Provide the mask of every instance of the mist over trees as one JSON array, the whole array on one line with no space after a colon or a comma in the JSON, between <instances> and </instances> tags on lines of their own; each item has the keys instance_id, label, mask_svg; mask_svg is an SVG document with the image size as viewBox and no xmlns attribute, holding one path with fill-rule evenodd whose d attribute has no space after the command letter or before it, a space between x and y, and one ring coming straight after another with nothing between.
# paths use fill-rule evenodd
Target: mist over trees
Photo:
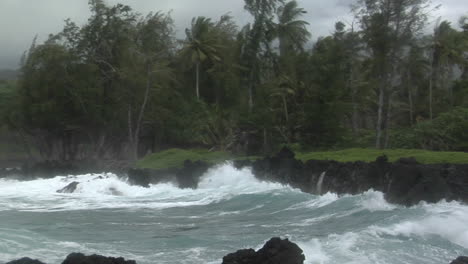
<instances>
[{"instance_id":1,"label":"mist over trees","mask_svg":"<svg viewBox=\"0 0 468 264\"><path fill-rule=\"evenodd\" d=\"M245 155L269 153L284 143L305 149L325 149L349 147L404 148L420 148L436 150L468 150L468 23L468 17L460 18L459 25L453 25L441 18L428 34L430 10L429 0L359 0L352 10L355 18L352 24L337 21L332 35L318 38L311 49L307 47L313 36L302 16L307 12L294 1L272 0L245 0L245 9L253 18L251 24L239 26L229 14L220 14L218 19L195 17L187 29L185 39L176 39L171 13L155 12L144 15L134 12L130 6L123 5L107 6L103 0L89 0L91 15L86 24L79 26L67 19L62 31L51 35L44 43L33 42L23 56L20 77L16 82L6 81L0 84L0 118L23 139L24 144L37 150L43 159L136 159L148 153L171 147L200 147L230 151Z\"/></svg>"}]
</instances>

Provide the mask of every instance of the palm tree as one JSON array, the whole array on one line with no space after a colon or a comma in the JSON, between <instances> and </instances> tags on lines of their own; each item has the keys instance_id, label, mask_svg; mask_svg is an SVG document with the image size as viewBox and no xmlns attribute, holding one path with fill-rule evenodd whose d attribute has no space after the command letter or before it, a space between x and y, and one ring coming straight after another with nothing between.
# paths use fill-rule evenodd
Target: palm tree
<instances>
[{"instance_id":1,"label":"palm tree","mask_svg":"<svg viewBox=\"0 0 468 264\"><path fill-rule=\"evenodd\" d=\"M190 59L191 63L195 64L196 78L196 95L198 100L200 97L200 89L199 85L200 79L200 65L207 60L214 61L212 62L220 61L218 54L219 45L215 34L214 33L214 24L209 18L203 17L192 18L191 28L186 30L186 37L185 44L181 52L182 56Z\"/></svg>"},{"instance_id":2,"label":"palm tree","mask_svg":"<svg viewBox=\"0 0 468 264\"><path fill-rule=\"evenodd\" d=\"M431 45L431 71L431 75L429 79L429 101L430 118L432 121L433 115L433 98L434 88L445 88L447 91L450 104L453 102L453 94L452 87L450 84L450 80L453 73L453 64L463 65L465 61L463 53L457 33L451 26L450 22L446 21L438 22L435 24L433 39Z\"/></svg>"},{"instance_id":3,"label":"palm tree","mask_svg":"<svg viewBox=\"0 0 468 264\"><path fill-rule=\"evenodd\" d=\"M303 20L298 20L302 15L307 13L303 8L299 8L297 2L293 0L278 8L277 17L278 15L278 23L276 26L276 30L277 36L279 40L280 51L280 55L283 56L287 54L288 52L296 50L302 50L304 45L305 45L311 36L310 32L306 29L309 23Z\"/></svg>"},{"instance_id":4,"label":"palm tree","mask_svg":"<svg viewBox=\"0 0 468 264\"><path fill-rule=\"evenodd\" d=\"M244 9L248 11L254 18L254 22L249 26L244 28L243 33L245 33L245 38L246 42L243 54L247 55L244 60L245 66L249 71L247 80L249 103L249 110L251 113L255 102L253 99L256 86L261 82L260 77L262 74L260 65L261 61L261 56L265 51L265 45L269 45L270 39L268 35L268 28L273 24L272 20L273 16L277 10L278 5L283 4L285 0L244 0L245 4Z\"/></svg>"}]
</instances>

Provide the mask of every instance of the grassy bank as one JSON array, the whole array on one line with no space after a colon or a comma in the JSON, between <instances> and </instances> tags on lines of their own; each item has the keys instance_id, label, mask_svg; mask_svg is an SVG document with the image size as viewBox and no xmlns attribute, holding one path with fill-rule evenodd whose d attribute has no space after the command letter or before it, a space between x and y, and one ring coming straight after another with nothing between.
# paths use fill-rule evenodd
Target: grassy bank
<instances>
[{"instance_id":1,"label":"grassy bank","mask_svg":"<svg viewBox=\"0 0 468 264\"><path fill-rule=\"evenodd\" d=\"M343 162L363 161L368 162L374 161L379 156L386 155L392 162L404 157L414 157L419 162L425 164L447 163L462 164L468 164L468 153L458 152L439 152L423 150L394 149L390 150L363 149L356 148L348 149L336 151L308 152L296 154L296 158L305 161L313 159L318 160L333 160ZM137 162L137 167L143 168L160 169L174 167L182 168L184 160L190 160L194 161L199 160L214 164L233 159L254 159L259 157L241 157L235 156L227 152L215 151L210 151L202 149L170 149L164 151L152 154L145 157Z\"/></svg>"},{"instance_id":2,"label":"grassy bank","mask_svg":"<svg viewBox=\"0 0 468 264\"><path fill-rule=\"evenodd\" d=\"M414 157L419 162L425 164L450 163L459 164L468 164L468 153L460 152L440 152L423 150L409 149L390 149L386 150L368 149L355 148L349 149L335 151L313 152L299 153L295 156L299 159L304 161L313 159L318 160L333 160L343 162L363 161L368 162L374 161L379 156L386 155L389 159L392 162L404 157Z\"/></svg>"}]
</instances>

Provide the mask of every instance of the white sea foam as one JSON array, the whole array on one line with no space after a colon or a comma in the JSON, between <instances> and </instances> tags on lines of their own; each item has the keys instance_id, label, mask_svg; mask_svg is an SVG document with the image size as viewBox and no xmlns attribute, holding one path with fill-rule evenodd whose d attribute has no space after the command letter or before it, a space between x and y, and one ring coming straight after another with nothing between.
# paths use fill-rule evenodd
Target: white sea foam
<instances>
[{"instance_id":1,"label":"white sea foam","mask_svg":"<svg viewBox=\"0 0 468 264\"><path fill-rule=\"evenodd\" d=\"M353 263L351 264L375 263L363 252L358 248L361 243L362 234L352 233L354 232L349 232L340 235L334 234L329 235L320 239L315 239L305 242L298 242L298 245L303 249L306 259L305 263L310 264Z\"/></svg>"},{"instance_id":2,"label":"white sea foam","mask_svg":"<svg viewBox=\"0 0 468 264\"><path fill-rule=\"evenodd\" d=\"M450 241L463 247L468 249L468 229L467 225L468 215L468 206L455 202L440 202L436 204L422 204L413 208L413 210L422 209L426 212L424 215L417 218L400 222L387 227L373 227L373 230L377 232L377 234L384 234L396 236L400 235L410 237L415 235L422 237L438 236Z\"/></svg>"},{"instance_id":3,"label":"white sea foam","mask_svg":"<svg viewBox=\"0 0 468 264\"><path fill-rule=\"evenodd\" d=\"M180 189L169 183L153 185L148 188L130 185L125 181L113 174L90 174L74 176L60 176L50 179L39 179L31 181L0 180L0 210L54 211L107 208L152 208L157 209L173 207L181 207L199 205L204 205L230 198L236 195L256 193L286 188L279 184L258 181L249 169L238 170L230 164L225 164L211 169L202 177L197 190L187 189ZM70 194L56 193L62 188L75 181L79 183L74 193Z\"/></svg>"},{"instance_id":4,"label":"white sea foam","mask_svg":"<svg viewBox=\"0 0 468 264\"><path fill-rule=\"evenodd\" d=\"M382 192L372 191L374 190L369 190L362 195L361 204L364 208L372 212L379 211L389 211L393 210L397 208L398 207L394 205L389 203L385 200L384 195Z\"/></svg>"},{"instance_id":5,"label":"white sea foam","mask_svg":"<svg viewBox=\"0 0 468 264\"><path fill-rule=\"evenodd\" d=\"M303 251L306 258L305 264L322 264L329 263L330 259L324 251L322 247L322 245L318 239L313 239L307 242L298 242L297 244Z\"/></svg>"}]
</instances>

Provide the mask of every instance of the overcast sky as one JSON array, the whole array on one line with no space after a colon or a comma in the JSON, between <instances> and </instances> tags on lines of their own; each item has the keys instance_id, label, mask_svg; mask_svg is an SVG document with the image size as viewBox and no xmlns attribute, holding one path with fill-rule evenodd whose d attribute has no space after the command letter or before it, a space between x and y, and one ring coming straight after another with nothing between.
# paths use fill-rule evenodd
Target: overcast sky
<instances>
[{"instance_id":1,"label":"overcast sky","mask_svg":"<svg viewBox=\"0 0 468 264\"><path fill-rule=\"evenodd\" d=\"M89 16L87 0L0 0L0 68L17 68L21 55L29 46L33 38L37 33L40 42L50 33L57 33L63 28L63 19L70 18L79 24L84 24ZM151 11L171 11L176 24L178 35L182 37L185 28L189 26L193 16L207 16L215 19L228 12L235 17L239 27L249 22L250 16L243 10L244 0L106 0L110 5L118 2L129 5L136 11L145 14ZM333 31L334 23L339 20L351 22L352 18L349 14L350 5L355 0L298 0L300 6L307 10L304 20L308 21L314 39L328 34ZM442 4L442 8L434 14L432 20L440 16L456 25L459 17L468 13L468 0L433 0L434 4Z\"/></svg>"}]
</instances>

